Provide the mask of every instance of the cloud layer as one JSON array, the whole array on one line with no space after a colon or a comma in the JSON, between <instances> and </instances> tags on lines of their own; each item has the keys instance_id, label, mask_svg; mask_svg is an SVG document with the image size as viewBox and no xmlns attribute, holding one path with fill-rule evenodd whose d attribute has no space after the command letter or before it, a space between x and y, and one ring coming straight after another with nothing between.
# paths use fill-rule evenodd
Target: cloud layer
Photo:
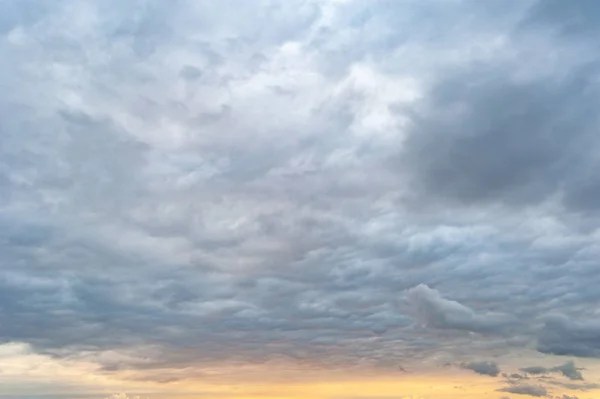
<instances>
[{"instance_id":1,"label":"cloud layer","mask_svg":"<svg viewBox=\"0 0 600 399\"><path fill-rule=\"evenodd\" d=\"M83 359L97 365L101 373L162 382L198 377L214 368L281 361L332 370L360 367L388 370L459 364L482 375L498 376L498 363L478 360L525 350L587 358L600 358L600 317L592 305L599 301L597 265L600 211L598 108L600 104L598 23L600 5L593 0L569 1L450 1L427 5L421 2L312 0L225 2L217 8L209 1L86 1L44 3L36 1L0 2L0 342L25 342L39 354L59 359ZM529 374L554 373L575 381L584 378L573 363L525 370ZM544 396L546 387L514 385L500 391Z\"/></svg>"}]
</instances>

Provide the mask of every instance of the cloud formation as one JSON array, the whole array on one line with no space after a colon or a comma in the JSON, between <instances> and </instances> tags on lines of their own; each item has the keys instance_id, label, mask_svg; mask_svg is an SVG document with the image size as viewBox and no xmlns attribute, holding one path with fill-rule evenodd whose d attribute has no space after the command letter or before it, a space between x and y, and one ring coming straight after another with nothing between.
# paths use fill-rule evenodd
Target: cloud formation
<instances>
[{"instance_id":1,"label":"cloud formation","mask_svg":"<svg viewBox=\"0 0 600 399\"><path fill-rule=\"evenodd\" d=\"M497 363L490 361L482 361L476 362L465 363L460 366L466 369L471 370L479 374L495 377L499 375L500 369Z\"/></svg>"},{"instance_id":2,"label":"cloud formation","mask_svg":"<svg viewBox=\"0 0 600 399\"><path fill-rule=\"evenodd\" d=\"M542 397L546 396L548 392L544 387L537 385L530 385L523 384L519 385L515 385L502 388L497 390L500 392L504 392L516 394L521 395L525 395L537 397Z\"/></svg>"},{"instance_id":3,"label":"cloud formation","mask_svg":"<svg viewBox=\"0 0 600 399\"><path fill-rule=\"evenodd\" d=\"M500 357L534 348L542 354L600 358L600 322L593 306L599 299L597 270L600 202L598 107L600 103L597 17L600 7L595 1L489 1L461 0L425 5L421 2L300 0L227 2L217 8L212 1L60 1L44 4L34 1L0 2L0 327L0 343L22 342L42 357L88 361L99 374L139 381L174 383L237 365L257 366L278 362L279 368L311 367L331 371L359 368L397 372L399 363L409 370L458 364L487 377L506 369ZM551 358L546 365L522 370L531 375L558 373L574 382L584 378L573 362L562 364ZM538 386L517 385L505 389L541 392Z\"/></svg>"},{"instance_id":4,"label":"cloud formation","mask_svg":"<svg viewBox=\"0 0 600 399\"><path fill-rule=\"evenodd\" d=\"M538 340L538 351L545 353L549 353L559 355L570 355L584 357L600 357L600 322L593 320L581 322L573 320L566 316L561 314L555 314L547 317L545 321Z\"/></svg>"},{"instance_id":5,"label":"cloud formation","mask_svg":"<svg viewBox=\"0 0 600 399\"><path fill-rule=\"evenodd\" d=\"M406 297L407 301L415 310L417 318L422 321L428 326L436 328L444 328L477 332L488 333L500 332L509 325L511 321L507 315L489 313L487 314L478 314L471 309L457 302L443 298L438 291L422 284L406 291Z\"/></svg>"},{"instance_id":6,"label":"cloud formation","mask_svg":"<svg viewBox=\"0 0 600 399\"><path fill-rule=\"evenodd\" d=\"M581 369L576 367L574 361L569 361L563 364L553 367L548 368L539 366L533 366L521 368L519 370L527 374L536 375L552 373L559 373L571 380L583 380Z\"/></svg>"}]
</instances>

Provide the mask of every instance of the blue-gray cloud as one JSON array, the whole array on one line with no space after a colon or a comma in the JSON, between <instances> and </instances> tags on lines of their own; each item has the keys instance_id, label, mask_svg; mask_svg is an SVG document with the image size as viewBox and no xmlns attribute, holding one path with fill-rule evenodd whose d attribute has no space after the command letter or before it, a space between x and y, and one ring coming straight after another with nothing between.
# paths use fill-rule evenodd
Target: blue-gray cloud
<instances>
[{"instance_id":1,"label":"blue-gray cloud","mask_svg":"<svg viewBox=\"0 0 600 399\"><path fill-rule=\"evenodd\" d=\"M559 355L569 355L585 357L600 357L600 323L594 320L579 322L561 314L555 314L546 318L538 340L538 351L545 353L549 353Z\"/></svg>"},{"instance_id":2,"label":"blue-gray cloud","mask_svg":"<svg viewBox=\"0 0 600 399\"><path fill-rule=\"evenodd\" d=\"M499 375L500 369L497 363L492 361L481 361L477 362L471 362L462 364L461 367L466 369L471 370L479 374L495 377Z\"/></svg>"},{"instance_id":3,"label":"blue-gray cloud","mask_svg":"<svg viewBox=\"0 0 600 399\"><path fill-rule=\"evenodd\" d=\"M469 364L472 371L497 376L495 365L468 361L535 345L543 353L600 358L598 318L589 304L598 302L598 186L598 46L595 2L515 1L456 1L424 6L421 2L295 0L283 2L245 2L216 7L209 1L123 3L97 0L78 3L0 2L0 327L0 341L28 342L39 352L61 357L84 356L107 373L125 369L140 372L131 378L163 381L200 376L204 367L236 360L257 364L279 357L335 368L363 365L397 370L399 365ZM575 367L554 370L573 380L581 376Z\"/></svg>"},{"instance_id":4,"label":"blue-gray cloud","mask_svg":"<svg viewBox=\"0 0 600 399\"><path fill-rule=\"evenodd\" d=\"M520 368L520 372L521 371L527 374L536 375L554 373L559 373L571 380L583 380L583 376L581 372L581 368L577 368L572 360L563 364L553 367L532 366L528 367Z\"/></svg>"},{"instance_id":5,"label":"blue-gray cloud","mask_svg":"<svg viewBox=\"0 0 600 399\"><path fill-rule=\"evenodd\" d=\"M547 389L539 385L529 385L523 384L521 385L515 385L502 388L497 390L500 392L512 393L514 394L531 396L538 397L543 397L547 395Z\"/></svg>"}]
</instances>

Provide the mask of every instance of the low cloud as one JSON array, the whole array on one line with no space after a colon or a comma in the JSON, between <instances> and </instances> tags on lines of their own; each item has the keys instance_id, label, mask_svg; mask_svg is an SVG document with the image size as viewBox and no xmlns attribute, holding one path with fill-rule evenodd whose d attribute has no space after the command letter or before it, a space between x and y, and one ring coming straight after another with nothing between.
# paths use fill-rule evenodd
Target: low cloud
<instances>
[{"instance_id":1,"label":"low cloud","mask_svg":"<svg viewBox=\"0 0 600 399\"><path fill-rule=\"evenodd\" d=\"M584 392L600 388L600 384L596 383L583 383L569 382L561 381L549 378L545 380L546 383L564 388L571 390L576 390Z\"/></svg>"},{"instance_id":2,"label":"low cloud","mask_svg":"<svg viewBox=\"0 0 600 399\"><path fill-rule=\"evenodd\" d=\"M538 366L533 366L529 367L524 367L519 370L525 373L534 375L547 374L549 371L549 369L544 367Z\"/></svg>"},{"instance_id":3,"label":"low cloud","mask_svg":"<svg viewBox=\"0 0 600 399\"><path fill-rule=\"evenodd\" d=\"M582 373L580 372L581 368L576 367L573 361L569 361L565 363L558 366L548 368L540 366L534 366L521 368L520 371L527 374L534 375L540 375L554 373L559 373L571 380L584 380Z\"/></svg>"},{"instance_id":4,"label":"low cloud","mask_svg":"<svg viewBox=\"0 0 600 399\"><path fill-rule=\"evenodd\" d=\"M512 394L527 395L537 397L542 397L547 395L547 391L544 387L537 385L515 385L513 386L506 387L496 390L499 392L514 393Z\"/></svg>"},{"instance_id":5,"label":"low cloud","mask_svg":"<svg viewBox=\"0 0 600 399\"><path fill-rule=\"evenodd\" d=\"M524 375L517 373L512 373L510 374L506 373L502 373L502 376L507 379L512 379L517 380L528 379L528 377Z\"/></svg>"},{"instance_id":6,"label":"low cloud","mask_svg":"<svg viewBox=\"0 0 600 399\"><path fill-rule=\"evenodd\" d=\"M127 394L121 393L119 394L114 394L110 396L107 398L105 399L146 399L140 396L128 396Z\"/></svg>"},{"instance_id":7,"label":"low cloud","mask_svg":"<svg viewBox=\"0 0 600 399\"><path fill-rule=\"evenodd\" d=\"M482 361L480 362L473 362L465 363L461 365L462 368L474 371L476 373L493 377L497 377L500 372L500 369L497 363L490 361Z\"/></svg>"}]
</instances>

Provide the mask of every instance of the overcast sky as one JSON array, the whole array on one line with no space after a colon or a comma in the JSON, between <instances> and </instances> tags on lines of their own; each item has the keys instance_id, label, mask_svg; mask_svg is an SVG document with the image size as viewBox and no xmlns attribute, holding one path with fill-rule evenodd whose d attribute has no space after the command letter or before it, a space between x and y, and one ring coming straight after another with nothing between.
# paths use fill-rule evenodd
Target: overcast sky
<instances>
[{"instance_id":1,"label":"overcast sky","mask_svg":"<svg viewBox=\"0 0 600 399\"><path fill-rule=\"evenodd\" d=\"M189 398L235 398L396 399L413 396L431 399L533 397L588 398L600 396L600 44L600 1L591 0L0 0L0 399L93 399L119 391L161 399L194 392Z\"/></svg>"}]
</instances>

